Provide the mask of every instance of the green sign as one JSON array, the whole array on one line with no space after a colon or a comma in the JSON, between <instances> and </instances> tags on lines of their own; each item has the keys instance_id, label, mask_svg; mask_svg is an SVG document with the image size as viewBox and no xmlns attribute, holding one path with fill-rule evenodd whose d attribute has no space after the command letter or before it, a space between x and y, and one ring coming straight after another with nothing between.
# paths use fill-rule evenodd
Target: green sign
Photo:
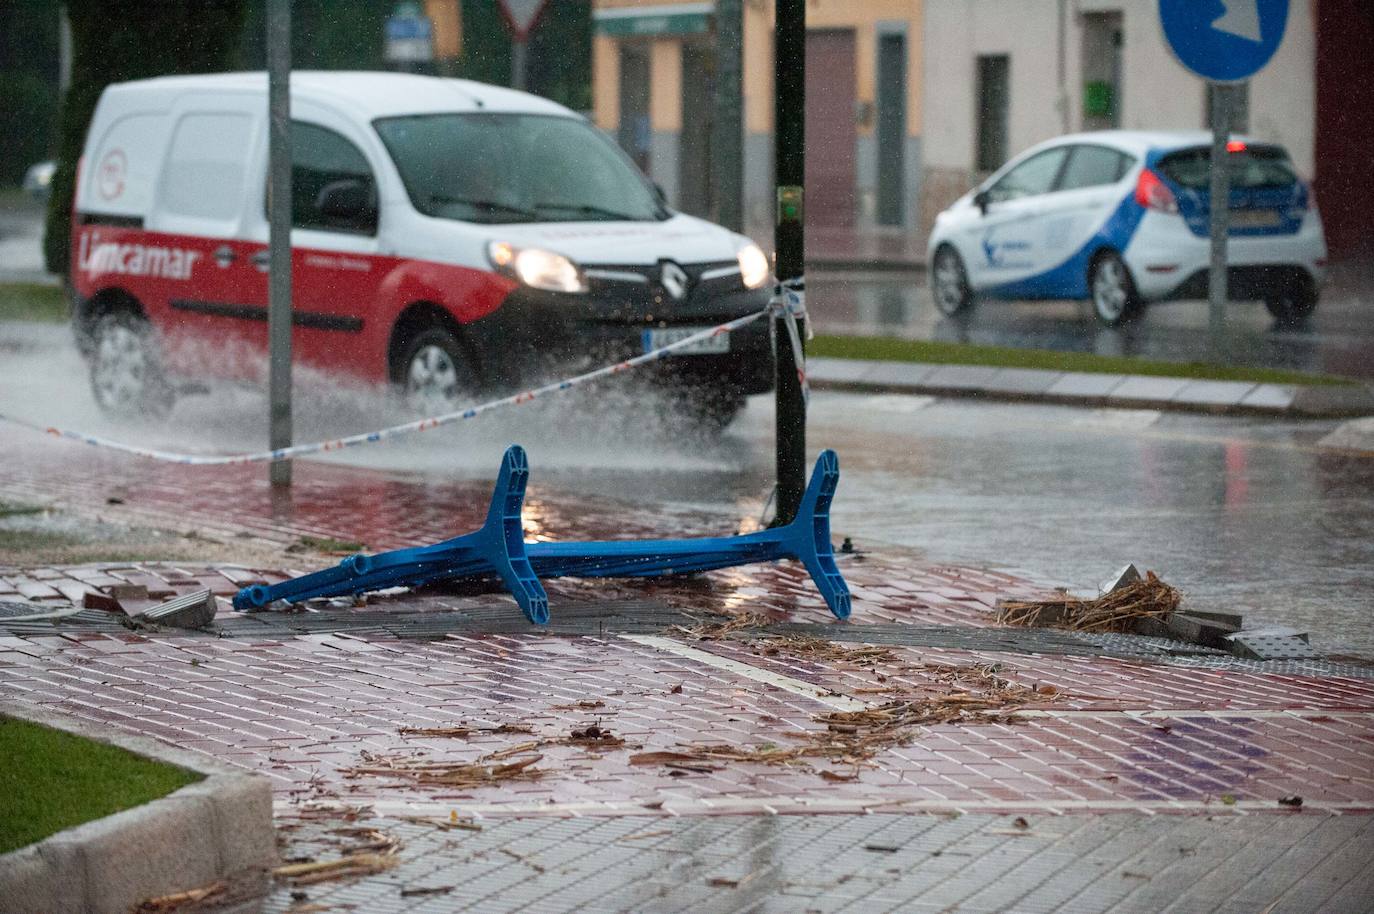
<instances>
[{"instance_id":1,"label":"green sign","mask_svg":"<svg viewBox=\"0 0 1374 914\"><path fill-rule=\"evenodd\" d=\"M639 14L607 16L603 14L596 16L594 26L596 34L619 37L701 34L710 31L710 14L703 12L687 12L683 13L663 12Z\"/></svg>"}]
</instances>

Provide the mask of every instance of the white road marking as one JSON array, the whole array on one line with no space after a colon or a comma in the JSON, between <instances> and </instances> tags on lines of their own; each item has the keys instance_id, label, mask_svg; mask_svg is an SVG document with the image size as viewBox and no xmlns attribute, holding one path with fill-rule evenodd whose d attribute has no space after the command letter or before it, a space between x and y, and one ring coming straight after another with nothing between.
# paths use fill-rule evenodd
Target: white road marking
<instances>
[{"instance_id":1,"label":"white road marking","mask_svg":"<svg viewBox=\"0 0 1374 914\"><path fill-rule=\"evenodd\" d=\"M761 683L774 686L800 696L815 700L839 711L849 712L866 710L870 707L868 703L834 693L827 689L786 676L694 648L675 640L658 636L642 635L620 635L624 639L671 653L690 660Z\"/></svg>"}]
</instances>

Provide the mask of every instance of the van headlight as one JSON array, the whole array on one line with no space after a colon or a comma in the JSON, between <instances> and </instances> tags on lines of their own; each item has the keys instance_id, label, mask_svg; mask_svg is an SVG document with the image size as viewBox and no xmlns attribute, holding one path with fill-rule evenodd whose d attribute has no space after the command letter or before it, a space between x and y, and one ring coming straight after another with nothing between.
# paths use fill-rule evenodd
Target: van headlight
<instances>
[{"instance_id":1,"label":"van headlight","mask_svg":"<svg viewBox=\"0 0 1374 914\"><path fill-rule=\"evenodd\" d=\"M739 250L737 256L742 282L747 289L758 289L768 282L771 271L767 257L757 244L749 243Z\"/></svg>"},{"instance_id":2,"label":"van headlight","mask_svg":"<svg viewBox=\"0 0 1374 914\"><path fill-rule=\"evenodd\" d=\"M564 255L536 248L520 248L505 242L490 242L487 249L488 258L496 271L532 288L549 291L577 293L586 292L588 287L582 272L573 261Z\"/></svg>"}]
</instances>

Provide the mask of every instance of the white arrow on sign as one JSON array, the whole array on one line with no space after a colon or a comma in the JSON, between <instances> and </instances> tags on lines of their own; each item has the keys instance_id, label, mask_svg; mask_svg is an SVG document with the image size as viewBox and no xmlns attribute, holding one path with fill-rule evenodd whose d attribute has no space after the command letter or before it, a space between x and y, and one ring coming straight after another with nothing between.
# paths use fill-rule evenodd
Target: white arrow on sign
<instances>
[{"instance_id":1,"label":"white arrow on sign","mask_svg":"<svg viewBox=\"0 0 1374 914\"><path fill-rule=\"evenodd\" d=\"M1212 23L1214 29L1254 42L1262 42L1261 23L1258 8L1258 0L1221 0L1225 12Z\"/></svg>"},{"instance_id":2,"label":"white arrow on sign","mask_svg":"<svg viewBox=\"0 0 1374 914\"><path fill-rule=\"evenodd\" d=\"M509 27L517 40L523 42L527 39L548 0L500 0L500 5Z\"/></svg>"}]
</instances>

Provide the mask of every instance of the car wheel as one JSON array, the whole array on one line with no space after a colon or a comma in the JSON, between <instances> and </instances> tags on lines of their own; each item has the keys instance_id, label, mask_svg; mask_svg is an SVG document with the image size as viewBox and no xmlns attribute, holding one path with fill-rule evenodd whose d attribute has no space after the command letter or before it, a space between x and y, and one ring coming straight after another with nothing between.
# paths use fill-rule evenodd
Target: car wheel
<instances>
[{"instance_id":1,"label":"car wheel","mask_svg":"<svg viewBox=\"0 0 1374 914\"><path fill-rule=\"evenodd\" d=\"M1137 293L1129 270L1118 254L1108 251L1099 255L1094 261L1089 273L1089 287L1095 312L1099 320L1108 326L1117 326L1135 319L1142 309L1142 303Z\"/></svg>"},{"instance_id":2,"label":"car wheel","mask_svg":"<svg viewBox=\"0 0 1374 914\"><path fill-rule=\"evenodd\" d=\"M960 255L951 247L946 245L937 249L931 274L932 293L935 304L940 313L947 316L953 316L968 309L973 301L973 294L968 282L966 270Z\"/></svg>"},{"instance_id":3,"label":"car wheel","mask_svg":"<svg viewBox=\"0 0 1374 914\"><path fill-rule=\"evenodd\" d=\"M398 378L407 407L426 416L434 416L454 411L470 403L477 386L477 378L470 359L458 339L450 332L442 328L432 328L418 334L407 349L402 361Z\"/></svg>"},{"instance_id":4,"label":"car wheel","mask_svg":"<svg viewBox=\"0 0 1374 914\"><path fill-rule=\"evenodd\" d=\"M1266 306L1278 325L1284 327L1298 326L1305 322L1315 309L1318 303L1319 294L1316 285L1309 275L1293 275L1281 282L1276 289L1264 298Z\"/></svg>"},{"instance_id":5,"label":"car wheel","mask_svg":"<svg viewBox=\"0 0 1374 914\"><path fill-rule=\"evenodd\" d=\"M688 425L688 430L708 439L719 436L734 420L746 405L746 397L733 387L716 384L686 386L671 393L672 412Z\"/></svg>"},{"instance_id":6,"label":"car wheel","mask_svg":"<svg viewBox=\"0 0 1374 914\"><path fill-rule=\"evenodd\" d=\"M95 324L90 357L90 377L94 398L101 411L114 417L150 416L156 418L166 417L174 404L175 392L163 374L160 352L149 322L141 315L126 310L104 314Z\"/></svg>"}]
</instances>

